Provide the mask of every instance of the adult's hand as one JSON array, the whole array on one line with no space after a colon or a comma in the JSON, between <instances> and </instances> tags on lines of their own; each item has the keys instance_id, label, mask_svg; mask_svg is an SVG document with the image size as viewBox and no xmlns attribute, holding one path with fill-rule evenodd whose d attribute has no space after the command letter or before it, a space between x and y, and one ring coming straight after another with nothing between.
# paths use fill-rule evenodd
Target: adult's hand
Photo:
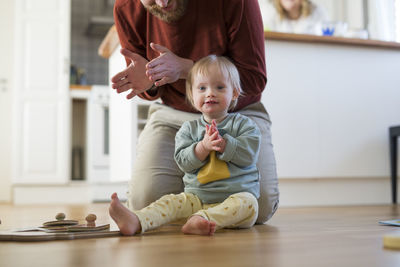
<instances>
[{"instance_id":1,"label":"adult's hand","mask_svg":"<svg viewBox=\"0 0 400 267\"><path fill-rule=\"evenodd\" d=\"M165 47L158 44L151 43L150 46L152 49L160 54L158 57L149 62L146 66L146 74L150 80L154 82L156 86L161 86L168 83L172 83L180 79L186 79L188 73L193 64L192 60L179 57Z\"/></svg>"},{"instance_id":2,"label":"adult's hand","mask_svg":"<svg viewBox=\"0 0 400 267\"><path fill-rule=\"evenodd\" d=\"M136 53L134 53L127 49L121 49L121 54L127 58L131 60L131 62L127 68L117 74L111 79L112 83L112 87L119 93L132 89L132 91L127 95L127 99L130 99L136 95L140 93L144 92L152 87L153 83L146 75L146 65L149 61Z\"/></svg>"}]
</instances>

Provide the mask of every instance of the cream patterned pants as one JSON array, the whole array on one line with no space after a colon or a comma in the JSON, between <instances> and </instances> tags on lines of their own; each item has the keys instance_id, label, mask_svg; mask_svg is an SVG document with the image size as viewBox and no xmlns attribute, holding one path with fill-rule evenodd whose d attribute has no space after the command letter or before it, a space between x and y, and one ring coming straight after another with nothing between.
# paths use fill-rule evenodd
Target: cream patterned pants
<instances>
[{"instance_id":1,"label":"cream patterned pants","mask_svg":"<svg viewBox=\"0 0 400 267\"><path fill-rule=\"evenodd\" d=\"M217 229L226 228L249 228L253 226L256 221L258 214L258 204L257 200L251 193L241 192L232 195L221 203L211 204L202 204L201 200L195 195L190 193L170 194L162 197L148 206L140 210L134 212L138 217L141 224L142 233L159 227L165 224L178 220L188 218L193 215L198 215L210 221L215 221Z\"/></svg>"}]
</instances>

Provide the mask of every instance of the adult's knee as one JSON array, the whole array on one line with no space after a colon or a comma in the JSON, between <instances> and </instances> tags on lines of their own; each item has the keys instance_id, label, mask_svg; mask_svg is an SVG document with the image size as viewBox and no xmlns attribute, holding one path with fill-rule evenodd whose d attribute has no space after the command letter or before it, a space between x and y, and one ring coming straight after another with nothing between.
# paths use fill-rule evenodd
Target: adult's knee
<instances>
[{"instance_id":1,"label":"adult's knee","mask_svg":"<svg viewBox=\"0 0 400 267\"><path fill-rule=\"evenodd\" d=\"M137 175L132 178L129 188L128 197L130 208L136 209L140 209L159 199L160 198L165 195L173 193L173 194L177 194L183 191L182 178L176 175L167 174L159 171L153 171L145 173L147 175Z\"/></svg>"},{"instance_id":2,"label":"adult's knee","mask_svg":"<svg viewBox=\"0 0 400 267\"><path fill-rule=\"evenodd\" d=\"M150 184L146 183L143 182L131 184L127 196L128 196L129 208L133 209L134 210L139 210L147 206L151 203L158 199L161 196L156 193L156 190L151 190L151 188Z\"/></svg>"}]
</instances>

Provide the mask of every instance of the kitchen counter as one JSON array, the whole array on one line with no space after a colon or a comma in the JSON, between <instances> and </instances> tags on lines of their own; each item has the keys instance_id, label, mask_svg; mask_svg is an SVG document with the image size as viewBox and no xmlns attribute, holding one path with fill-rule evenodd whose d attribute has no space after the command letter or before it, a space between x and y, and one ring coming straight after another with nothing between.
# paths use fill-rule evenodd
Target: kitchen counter
<instances>
[{"instance_id":1,"label":"kitchen counter","mask_svg":"<svg viewBox=\"0 0 400 267\"><path fill-rule=\"evenodd\" d=\"M277 40L295 42L320 43L324 44L347 45L357 46L364 47L371 47L391 49L396 49L400 50L400 43L396 42L391 42L376 40L365 39L349 38L330 36L323 36L300 34L292 34L286 33L265 31L264 36L266 40Z\"/></svg>"}]
</instances>

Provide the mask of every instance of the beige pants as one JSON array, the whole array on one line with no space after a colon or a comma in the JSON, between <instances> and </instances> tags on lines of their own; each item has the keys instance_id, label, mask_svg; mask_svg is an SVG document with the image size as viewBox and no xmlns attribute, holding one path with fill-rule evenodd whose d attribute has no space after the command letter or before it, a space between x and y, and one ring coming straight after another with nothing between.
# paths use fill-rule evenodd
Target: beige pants
<instances>
[{"instance_id":1,"label":"beige pants","mask_svg":"<svg viewBox=\"0 0 400 267\"><path fill-rule=\"evenodd\" d=\"M128 192L128 207L132 210L139 210L167 194L180 194L183 190L183 183L182 178L184 174L178 167L174 160L175 136L184 121L194 120L200 117L200 115L176 110L161 104L152 104L149 113L149 119L139 138L137 148L137 156L134 164L133 173ZM269 116L264 107L261 103L255 103L241 110L240 113L252 119L259 127L262 135L261 146L257 166L260 172L260 197L258 200L259 207L257 223L264 223L274 214L278 206L279 200L279 194L275 160L271 138Z\"/></svg>"},{"instance_id":2,"label":"beige pants","mask_svg":"<svg viewBox=\"0 0 400 267\"><path fill-rule=\"evenodd\" d=\"M170 222L188 218L193 215L198 215L208 220L216 223L216 229L227 228L249 228L253 226L257 218L258 212L258 206L257 199L251 194L247 192L240 192L232 195L221 203L211 204L202 204L201 200L195 195L190 193L170 194L162 197L145 208L134 212L138 217L141 224L142 233L159 227Z\"/></svg>"}]
</instances>

